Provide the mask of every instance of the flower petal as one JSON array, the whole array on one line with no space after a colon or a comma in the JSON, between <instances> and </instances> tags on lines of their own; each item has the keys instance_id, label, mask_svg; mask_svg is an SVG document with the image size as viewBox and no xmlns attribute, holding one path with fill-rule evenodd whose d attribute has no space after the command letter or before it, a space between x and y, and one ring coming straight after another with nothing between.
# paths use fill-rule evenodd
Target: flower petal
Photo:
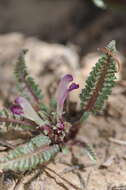
<instances>
[{"instance_id":1,"label":"flower petal","mask_svg":"<svg viewBox=\"0 0 126 190\"><path fill-rule=\"evenodd\" d=\"M63 107L66 97L67 99L68 91L68 85L72 80L73 82L73 78L72 75L68 74L66 75L61 79L57 92L57 113L60 117L61 116L63 111Z\"/></svg>"},{"instance_id":2,"label":"flower petal","mask_svg":"<svg viewBox=\"0 0 126 190\"><path fill-rule=\"evenodd\" d=\"M38 125L42 125L43 123L42 119L41 119L35 111L32 106L29 102L28 100L23 97L17 97L15 101L15 103L19 105L22 109L23 110L23 114L21 114L22 116L26 118L36 122Z\"/></svg>"},{"instance_id":3,"label":"flower petal","mask_svg":"<svg viewBox=\"0 0 126 190\"><path fill-rule=\"evenodd\" d=\"M79 88L79 84L73 83L72 83L69 88L68 90L69 92L75 89L78 89Z\"/></svg>"},{"instance_id":4,"label":"flower petal","mask_svg":"<svg viewBox=\"0 0 126 190\"><path fill-rule=\"evenodd\" d=\"M20 105L12 105L10 108L10 109L13 114L20 115L24 113L23 110Z\"/></svg>"}]
</instances>

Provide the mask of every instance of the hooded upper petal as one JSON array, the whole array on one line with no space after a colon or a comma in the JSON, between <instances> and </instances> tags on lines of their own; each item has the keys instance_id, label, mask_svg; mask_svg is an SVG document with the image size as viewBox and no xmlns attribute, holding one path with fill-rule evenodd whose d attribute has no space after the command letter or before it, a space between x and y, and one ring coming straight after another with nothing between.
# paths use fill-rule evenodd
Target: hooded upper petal
<instances>
[{"instance_id":1,"label":"hooded upper petal","mask_svg":"<svg viewBox=\"0 0 126 190\"><path fill-rule=\"evenodd\" d=\"M68 94L67 88L68 90L68 85L72 80L73 82L73 79L72 75L68 74L64 76L61 80L58 87L57 92L57 111L58 115L62 115L64 102Z\"/></svg>"},{"instance_id":2,"label":"hooded upper petal","mask_svg":"<svg viewBox=\"0 0 126 190\"><path fill-rule=\"evenodd\" d=\"M56 96L57 100L57 112L58 116L62 116L64 103L70 91L74 90L75 89L79 88L79 85L75 83L72 83L68 89L68 87L69 83L73 81L73 76L69 74L65 75L61 80L57 91L57 98Z\"/></svg>"}]
</instances>

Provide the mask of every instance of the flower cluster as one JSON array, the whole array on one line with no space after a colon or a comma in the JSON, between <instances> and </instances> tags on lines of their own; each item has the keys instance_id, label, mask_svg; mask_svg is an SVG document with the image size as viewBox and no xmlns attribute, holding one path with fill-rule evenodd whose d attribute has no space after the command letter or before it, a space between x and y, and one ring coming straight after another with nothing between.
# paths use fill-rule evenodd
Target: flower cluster
<instances>
[{"instance_id":1,"label":"flower cluster","mask_svg":"<svg viewBox=\"0 0 126 190\"><path fill-rule=\"evenodd\" d=\"M68 88L69 83L73 81L73 79L72 75L68 74L61 79L61 80L58 87L56 95L57 105L57 111L56 109L57 115L57 124L58 130L59 132L63 131L65 126L63 120L62 115L63 117L63 111L64 103L68 96L69 92L70 92L75 89L78 89L79 87L79 85L75 83L71 83L69 87ZM13 114L22 116L27 119L34 121L37 125L43 128L43 130L46 130L48 135L50 129L49 125L43 125L43 121L34 109L30 103L26 98L22 97L17 97L15 100L15 101L14 105L10 106L12 107L10 108Z\"/></svg>"}]
</instances>

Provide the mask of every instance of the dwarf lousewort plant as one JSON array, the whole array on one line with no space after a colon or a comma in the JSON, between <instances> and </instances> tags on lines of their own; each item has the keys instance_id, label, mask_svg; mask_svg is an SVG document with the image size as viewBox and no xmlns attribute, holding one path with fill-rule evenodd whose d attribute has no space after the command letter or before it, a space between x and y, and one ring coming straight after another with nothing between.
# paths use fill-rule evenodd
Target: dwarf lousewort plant
<instances>
[{"instance_id":1,"label":"dwarf lousewort plant","mask_svg":"<svg viewBox=\"0 0 126 190\"><path fill-rule=\"evenodd\" d=\"M74 80L72 75L68 74L62 77L57 88L57 91L55 99L57 104L56 109L49 107L49 105L45 105L43 95L38 85L34 82L33 78L29 76L25 63L24 56L27 51L23 51L19 57L15 69L15 73L18 85L18 88L20 92L20 96L16 98L14 102L9 109L5 111L1 111L0 118L1 125L5 125L9 130L9 127L15 129L15 131L20 128L19 132L23 130L27 130L31 131L31 138L27 140L24 144L14 148L7 153L7 155L0 157L0 169L5 170L23 171L30 170L37 167L40 164L44 164L51 160L58 152L62 151L62 148L71 142L71 146L76 144L84 148L86 147L90 155L93 159L96 159L94 152L91 147L84 142L76 140L76 137L80 129L82 121L86 120L90 113L96 113L102 110L105 102L112 91L112 89L115 85L116 78L115 74L117 71L117 61L116 57L115 41L111 41L107 47L101 49L102 53L101 57L91 71L88 78L87 78L85 87L81 91L81 93L78 99L80 98L80 111L76 111L76 115L73 120L71 117L71 114L65 110L64 104L70 92L75 90L79 88L79 85Z\"/></svg>"}]
</instances>

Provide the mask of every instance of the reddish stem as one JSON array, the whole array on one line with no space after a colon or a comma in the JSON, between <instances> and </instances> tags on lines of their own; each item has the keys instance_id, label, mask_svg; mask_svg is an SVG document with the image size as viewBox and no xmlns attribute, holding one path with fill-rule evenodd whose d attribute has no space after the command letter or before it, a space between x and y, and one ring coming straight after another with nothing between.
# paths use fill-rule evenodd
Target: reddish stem
<instances>
[{"instance_id":1,"label":"reddish stem","mask_svg":"<svg viewBox=\"0 0 126 190\"><path fill-rule=\"evenodd\" d=\"M39 102L38 98L33 91L29 85L26 79L25 80L25 75L24 77L23 75L22 80L25 84L27 88L31 94L37 104L39 104Z\"/></svg>"},{"instance_id":2,"label":"reddish stem","mask_svg":"<svg viewBox=\"0 0 126 190\"><path fill-rule=\"evenodd\" d=\"M0 117L0 122L10 123L23 125L26 126L28 126L35 127L36 125L32 123L27 121L23 121L15 119L10 118Z\"/></svg>"},{"instance_id":3,"label":"reddish stem","mask_svg":"<svg viewBox=\"0 0 126 190\"><path fill-rule=\"evenodd\" d=\"M109 55L108 62L107 61L104 63L104 67L103 68L102 73L96 85L96 87L90 99L89 100L87 105L86 106L85 110L83 111L91 111L91 110L95 104L96 101L99 95L100 90L101 91L105 78L105 76L106 76L109 64L109 60L110 56Z\"/></svg>"}]
</instances>

